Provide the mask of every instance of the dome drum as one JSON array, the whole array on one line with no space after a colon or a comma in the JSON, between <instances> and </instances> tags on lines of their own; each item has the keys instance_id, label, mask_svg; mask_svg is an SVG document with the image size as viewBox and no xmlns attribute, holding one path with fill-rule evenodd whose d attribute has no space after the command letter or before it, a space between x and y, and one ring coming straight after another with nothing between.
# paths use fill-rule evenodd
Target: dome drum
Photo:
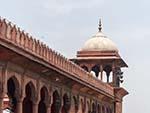
<instances>
[{"instance_id":1,"label":"dome drum","mask_svg":"<svg viewBox=\"0 0 150 113\"><path fill-rule=\"evenodd\" d=\"M117 58L121 58L120 57L117 51L78 51L77 53L77 57L100 57L98 58L103 57L113 57L119 59Z\"/></svg>"}]
</instances>

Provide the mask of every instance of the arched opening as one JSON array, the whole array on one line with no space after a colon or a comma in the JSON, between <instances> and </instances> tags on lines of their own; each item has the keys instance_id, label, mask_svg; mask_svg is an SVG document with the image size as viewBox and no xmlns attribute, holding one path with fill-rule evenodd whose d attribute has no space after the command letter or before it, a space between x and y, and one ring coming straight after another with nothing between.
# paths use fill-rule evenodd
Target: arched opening
<instances>
[{"instance_id":1,"label":"arched opening","mask_svg":"<svg viewBox=\"0 0 150 113\"><path fill-rule=\"evenodd\" d=\"M96 113L96 106L94 102L92 105L92 113Z\"/></svg>"},{"instance_id":2,"label":"arched opening","mask_svg":"<svg viewBox=\"0 0 150 113\"><path fill-rule=\"evenodd\" d=\"M97 109L98 112L96 113L101 113L101 109L100 104L98 104Z\"/></svg>"},{"instance_id":3,"label":"arched opening","mask_svg":"<svg viewBox=\"0 0 150 113\"><path fill-rule=\"evenodd\" d=\"M110 108L108 106L106 109L106 113L110 113Z\"/></svg>"},{"instance_id":4,"label":"arched opening","mask_svg":"<svg viewBox=\"0 0 150 113\"><path fill-rule=\"evenodd\" d=\"M99 77L100 67L98 65L94 65L96 66L93 66L91 70L93 71L91 72L95 72L94 73L97 78Z\"/></svg>"},{"instance_id":5,"label":"arched opening","mask_svg":"<svg viewBox=\"0 0 150 113\"><path fill-rule=\"evenodd\" d=\"M76 97L74 95L73 97L74 103L75 107L74 105L75 109L75 113L77 113L79 108L78 102L79 103Z\"/></svg>"},{"instance_id":6,"label":"arched opening","mask_svg":"<svg viewBox=\"0 0 150 113\"><path fill-rule=\"evenodd\" d=\"M30 82L26 85L25 90L25 92L26 96L23 101L23 113L34 113L33 108L33 99L35 96L35 89L34 85Z\"/></svg>"},{"instance_id":7,"label":"arched opening","mask_svg":"<svg viewBox=\"0 0 150 113\"><path fill-rule=\"evenodd\" d=\"M81 66L84 70L88 72L88 67L84 65L82 66Z\"/></svg>"},{"instance_id":8,"label":"arched opening","mask_svg":"<svg viewBox=\"0 0 150 113\"><path fill-rule=\"evenodd\" d=\"M104 67L104 71L106 72L107 79L107 83L109 83L109 79L110 73L112 70L111 66L107 65Z\"/></svg>"},{"instance_id":9,"label":"arched opening","mask_svg":"<svg viewBox=\"0 0 150 113\"><path fill-rule=\"evenodd\" d=\"M105 113L105 108L106 107L102 106L102 113Z\"/></svg>"},{"instance_id":10,"label":"arched opening","mask_svg":"<svg viewBox=\"0 0 150 113\"><path fill-rule=\"evenodd\" d=\"M54 91L53 96L53 102L51 108L51 113L59 113L61 106L61 99L59 95L58 91Z\"/></svg>"},{"instance_id":11,"label":"arched opening","mask_svg":"<svg viewBox=\"0 0 150 113\"><path fill-rule=\"evenodd\" d=\"M71 103L70 99L67 94L64 94L63 98L63 102L62 113L69 113L70 107L71 107Z\"/></svg>"},{"instance_id":12,"label":"arched opening","mask_svg":"<svg viewBox=\"0 0 150 113\"><path fill-rule=\"evenodd\" d=\"M38 106L38 113L46 113L47 108L46 110L46 104L48 97L48 92L46 87L43 87L42 89L41 87L40 96L41 99Z\"/></svg>"},{"instance_id":13,"label":"arched opening","mask_svg":"<svg viewBox=\"0 0 150 113\"><path fill-rule=\"evenodd\" d=\"M8 103L10 108L12 112L16 113L17 101L17 94L19 94L19 83L15 77L11 77L7 82L7 94L9 99L9 103Z\"/></svg>"},{"instance_id":14,"label":"arched opening","mask_svg":"<svg viewBox=\"0 0 150 113\"><path fill-rule=\"evenodd\" d=\"M82 113L86 112L85 111L85 105L83 99L81 99L81 104L80 102L81 105L81 107Z\"/></svg>"},{"instance_id":15,"label":"arched opening","mask_svg":"<svg viewBox=\"0 0 150 113\"><path fill-rule=\"evenodd\" d=\"M109 108L109 113L113 113L111 108Z\"/></svg>"},{"instance_id":16,"label":"arched opening","mask_svg":"<svg viewBox=\"0 0 150 113\"><path fill-rule=\"evenodd\" d=\"M87 109L88 112L86 113L91 113L90 106L90 104L87 100L87 104L88 110Z\"/></svg>"}]
</instances>

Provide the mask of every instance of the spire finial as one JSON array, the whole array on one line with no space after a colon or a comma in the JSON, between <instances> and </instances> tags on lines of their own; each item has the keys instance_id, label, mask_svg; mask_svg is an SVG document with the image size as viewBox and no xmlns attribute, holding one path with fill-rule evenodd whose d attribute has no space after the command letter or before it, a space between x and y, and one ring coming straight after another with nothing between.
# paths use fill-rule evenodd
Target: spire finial
<instances>
[{"instance_id":1,"label":"spire finial","mask_svg":"<svg viewBox=\"0 0 150 113\"><path fill-rule=\"evenodd\" d=\"M101 32L102 28L101 18L100 20L99 18L99 28L98 26L99 32Z\"/></svg>"}]
</instances>

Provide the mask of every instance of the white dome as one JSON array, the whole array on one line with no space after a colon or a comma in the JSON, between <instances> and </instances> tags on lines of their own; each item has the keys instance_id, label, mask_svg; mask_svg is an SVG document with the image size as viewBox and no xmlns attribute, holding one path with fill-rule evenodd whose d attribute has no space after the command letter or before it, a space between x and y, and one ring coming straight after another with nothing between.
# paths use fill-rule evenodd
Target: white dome
<instances>
[{"instance_id":1,"label":"white dome","mask_svg":"<svg viewBox=\"0 0 150 113\"><path fill-rule=\"evenodd\" d=\"M108 38L107 37L106 35L105 35L100 31L96 33L97 34L93 36L93 37L86 41L82 49L80 50L83 51L118 51L117 47L116 47L115 43L114 43Z\"/></svg>"}]
</instances>

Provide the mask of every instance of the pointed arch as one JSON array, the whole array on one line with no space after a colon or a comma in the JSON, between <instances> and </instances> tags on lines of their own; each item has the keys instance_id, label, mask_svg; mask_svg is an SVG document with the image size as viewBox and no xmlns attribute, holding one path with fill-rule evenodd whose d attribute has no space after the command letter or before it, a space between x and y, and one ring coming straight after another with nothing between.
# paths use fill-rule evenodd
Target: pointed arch
<instances>
[{"instance_id":1,"label":"pointed arch","mask_svg":"<svg viewBox=\"0 0 150 113\"><path fill-rule=\"evenodd\" d=\"M104 70L106 73L107 79L107 83L109 83L109 78L111 70L112 72L112 67L110 65L106 65L104 68Z\"/></svg>"},{"instance_id":2,"label":"pointed arch","mask_svg":"<svg viewBox=\"0 0 150 113\"><path fill-rule=\"evenodd\" d=\"M102 113L105 113L105 108L106 107L102 106Z\"/></svg>"},{"instance_id":3,"label":"pointed arch","mask_svg":"<svg viewBox=\"0 0 150 113\"><path fill-rule=\"evenodd\" d=\"M38 113L46 113L46 109L47 110L46 108L46 104L49 102L47 102L49 97L48 96L48 91L46 87L44 86L43 86L40 91L40 101L38 107Z\"/></svg>"},{"instance_id":4,"label":"pointed arch","mask_svg":"<svg viewBox=\"0 0 150 113\"><path fill-rule=\"evenodd\" d=\"M98 65L94 65L91 70L92 70L93 73L94 71L95 76L98 78L100 70L100 66Z\"/></svg>"},{"instance_id":5,"label":"pointed arch","mask_svg":"<svg viewBox=\"0 0 150 113\"><path fill-rule=\"evenodd\" d=\"M106 111L106 113L110 113L110 110L107 106Z\"/></svg>"},{"instance_id":6,"label":"pointed arch","mask_svg":"<svg viewBox=\"0 0 150 113\"><path fill-rule=\"evenodd\" d=\"M63 104L62 111L60 112L64 113L68 113L70 109L71 105L71 101L68 95L67 94L66 92L63 97Z\"/></svg>"},{"instance_id":7,"label":"pointed arch","mask_svg":"<svg viewBox=\"0 0 150 113\"><path fill-rule=\"evenodd\" d=\"M33 101L35 98L35 94L36 92L34 84L32 82L28 82L25 87L25 95L26 95L23 101L23 113L33 113L34 112L33 109Z\"/></svg>"},{"instance_id":8,"label":"pointed arch","mask_svg":"<svg viewBox=\"0 0 150 113\"><path fill-rule=\"evenodd\" d=\"M82 113L86 112L85 111L85 107L86 107L84 103L84 100L82 99L80 100L81 108Z\"/></svg>"},{"instance_id":9,"label":"pointed arch","mask_svg":"<svg viewBox=\"0 0 150 113\"><path fill-rule=\"evenodd\" d=\"M59 113L61 106L61 99L59 94L57 90L56 89L53 93L53 102L51 108L51 113Z\"/></svg>"},{"instance_id":10,"label":"pointed arch","mask_svg":"<svg viewBox=\"0 0 150 113\"><path fill-rule=\"evenodd\" d=\"M87 105L88 111L87 109L88 113L91 113L91 109L89 101L87 101Z\"/></svg>"},{"instance_id":11,"label":"pointed arch","mask_svg":"<svg viewBox=\"0 0 150 113\"><path fill-rule=\"evenodd\" d=\"M110 107L109 109L109 113L113 113L113 111Z\"/></svg>"},{"instance_id":12,"label":"pointed arch","mask_svg":"<svg viewBox=\"0 0 150 113\"><path fill-rule=\"evenodd\" d=\"M75 107L74 105L75 109L75 113L77 113L79 108L79 102L77 97L73 96L74 103Z\"/></svg>"},{"instance_id":13,"label":"pointed arch","mask_svg":"<svg viewBox=\"0 0 150 113\"><path fill-rule=\"evenodd\" d=\"M99 103L97 106L97 113L101 113L101 108Z\"/></svg>"},{"instance_id":14,"label":"pointed arch","mask_svg":"<svg viewBox=\"0 0 150 113\"><path fill-rule=\"evenodd\" d=\"M18 96L20 93L20 87L19 82L15 76L10 77L7 81L7 93L9 100L10 106L13 112L16 113L16 109L17 105Z\"/></svg>"},{"instance_id":15,"label":"pointed arch","mask_svg":"<svg viewBox=\"0 0 150 113\"><path fill-rule=\"evenodd\" d=\"M92 103L92 113L96 113L96 104L94 103Z\"/></svg>"}]
</instances>

